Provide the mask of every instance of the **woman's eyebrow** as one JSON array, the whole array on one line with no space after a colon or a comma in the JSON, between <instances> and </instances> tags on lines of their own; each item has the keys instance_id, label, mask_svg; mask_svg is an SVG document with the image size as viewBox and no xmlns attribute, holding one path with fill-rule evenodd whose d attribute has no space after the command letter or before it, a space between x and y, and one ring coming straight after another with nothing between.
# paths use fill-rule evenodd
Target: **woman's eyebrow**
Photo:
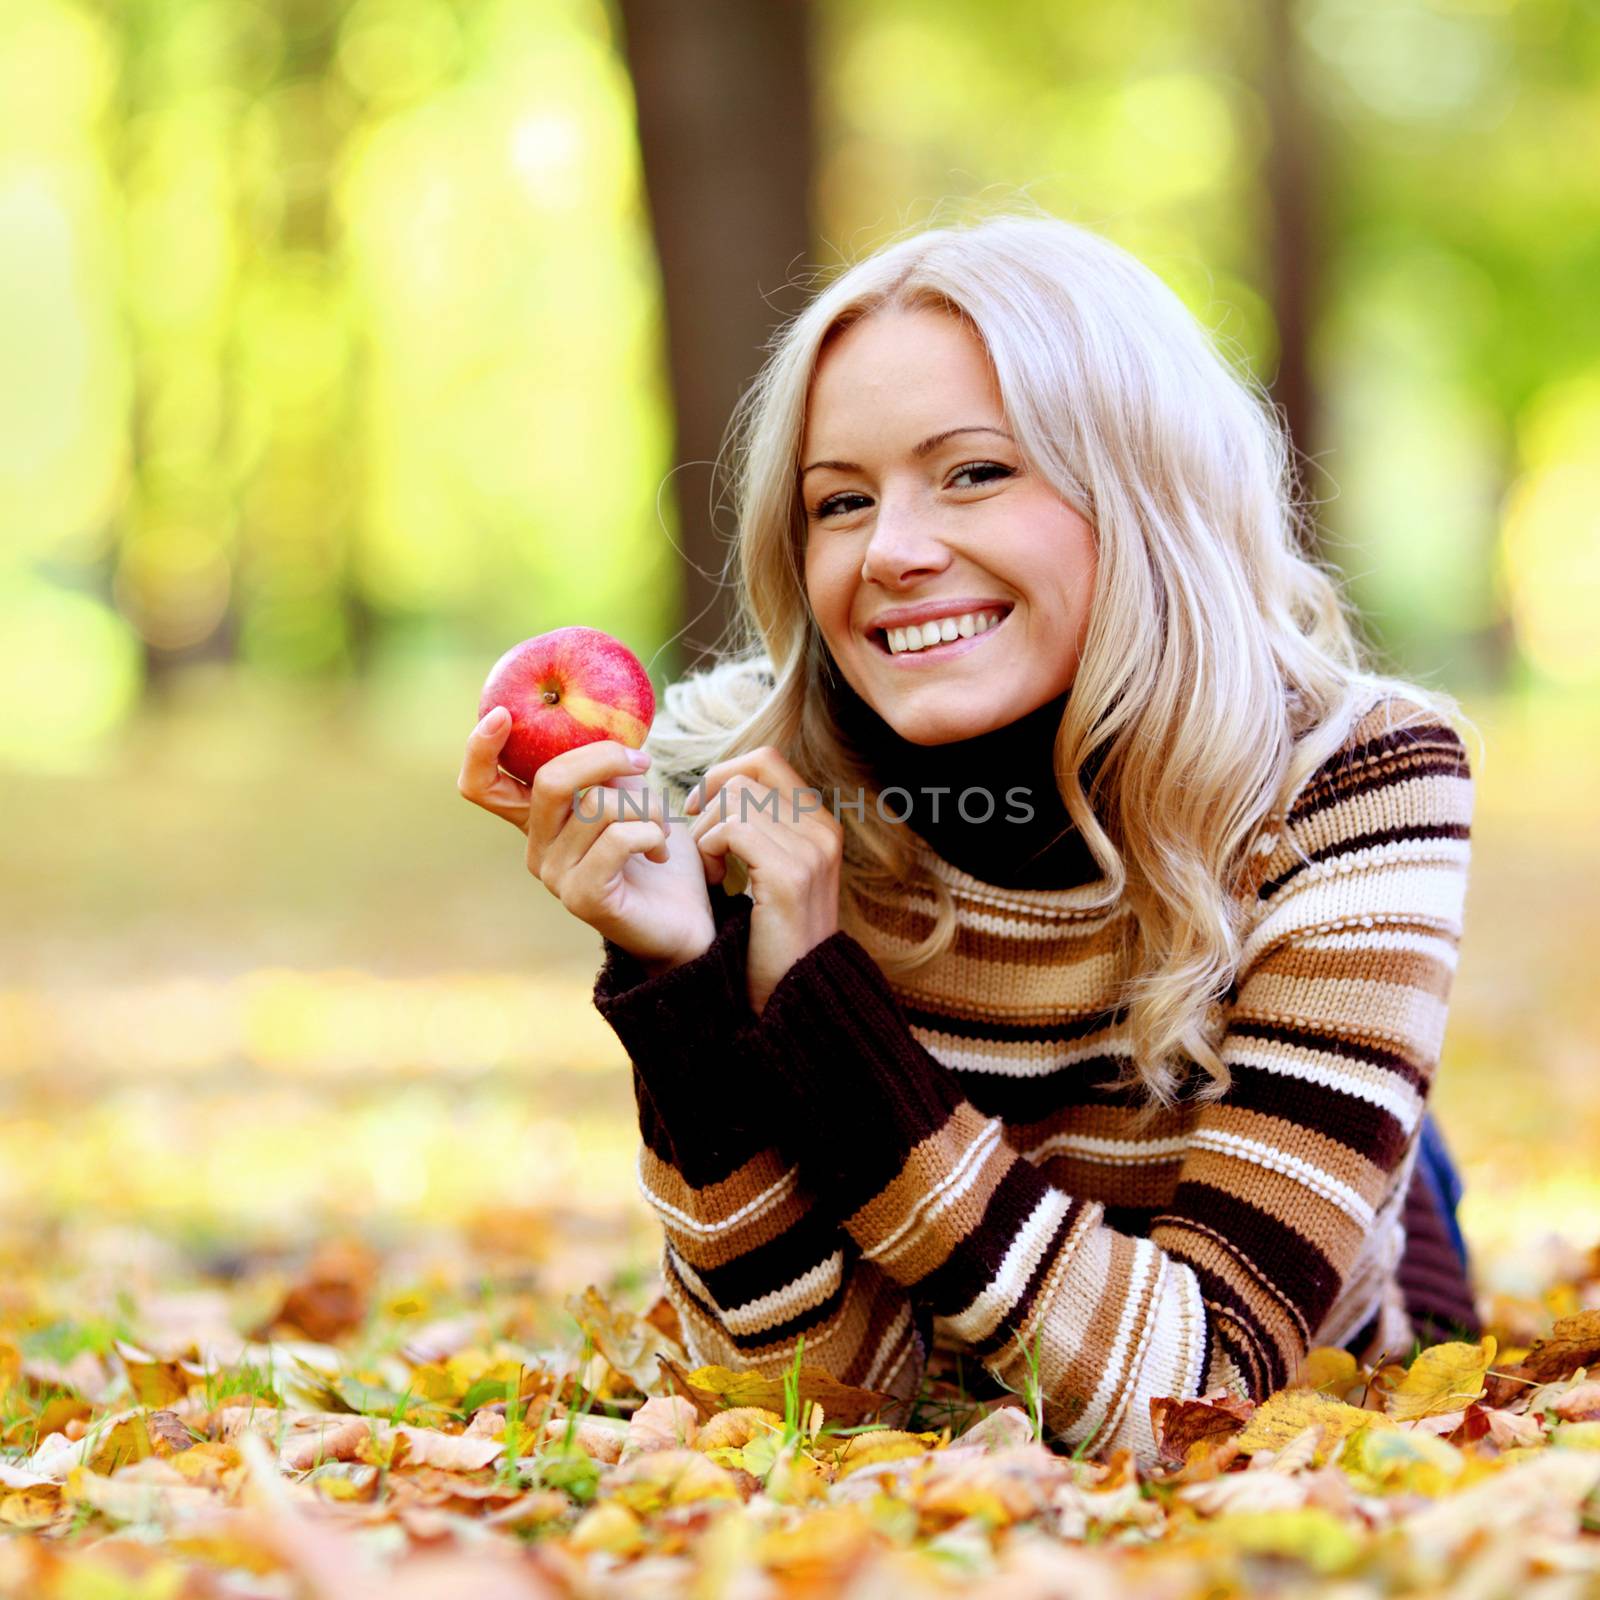
<instances>
[{"instance_id":1,"label":"woman's eyebrow","mask_svg":"<svg viewBox=\"0 0 1600 1600\"><path fill-rule=\"evenodd\" d=\"M973 425L953 428L929 437L914 447L912 453L914 457L921 459L946 440L958 434L978 432L993 433L1014 443L1013 437L1002 429L981 425ZM842 471L861 471L860 464L834 460L820 460L810 464L801 471L801 478L814 469L827 468Z\"/></svg>"}]
</instances>

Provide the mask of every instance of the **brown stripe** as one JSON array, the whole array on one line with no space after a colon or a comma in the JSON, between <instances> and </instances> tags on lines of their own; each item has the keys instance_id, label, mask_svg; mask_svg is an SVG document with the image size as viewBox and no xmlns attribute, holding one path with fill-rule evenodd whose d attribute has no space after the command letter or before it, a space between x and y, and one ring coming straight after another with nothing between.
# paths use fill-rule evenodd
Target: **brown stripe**
<instances>
[{"instance_id":1,"label":"brown stripe","mask_svg":"<svg viewBox=\"0 0 1600 1600\"><path fill-rule=\"evenodd\" d=\"M1452 968L1444 961L1425 952L1400 949L1331 948L1310 950L1295 945L1277 945L1251 968L1250 980L1254 981L1268 975L1325 982L1358 981L1363 980L1408 987L1444 1000L1449 998L1453 976ZM1435 930L1430 930L1432 937L1448 945L1453 942Z\"/></svg>"}]
</instances>

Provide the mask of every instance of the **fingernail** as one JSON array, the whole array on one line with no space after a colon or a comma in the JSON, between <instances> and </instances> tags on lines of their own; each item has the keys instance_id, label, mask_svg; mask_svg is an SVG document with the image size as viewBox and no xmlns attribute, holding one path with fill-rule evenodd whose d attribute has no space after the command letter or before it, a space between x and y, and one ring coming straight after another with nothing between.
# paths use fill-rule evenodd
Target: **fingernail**
<instances>
[{"instance_id":1,"label":"fingernail","mask_svg":"<svg viewBox=\"0 0 1600 1600\"><path fill-rule=\"evenodd\" d=\"M504 707L496 706L485 715L480 724L486 728L498 724L505 711Z\"/></svg>"},{"instance_id":2,"label":"fingernail","mask_svg":"<svg viewBox=\"0 0 1600 1600\"><path fill-rule=\"evenodd\" d=\"M642 770L650 764L651 756L645 750L633 750L630 756L630 763L635 770Z\"/></svg>"}]
</instances>

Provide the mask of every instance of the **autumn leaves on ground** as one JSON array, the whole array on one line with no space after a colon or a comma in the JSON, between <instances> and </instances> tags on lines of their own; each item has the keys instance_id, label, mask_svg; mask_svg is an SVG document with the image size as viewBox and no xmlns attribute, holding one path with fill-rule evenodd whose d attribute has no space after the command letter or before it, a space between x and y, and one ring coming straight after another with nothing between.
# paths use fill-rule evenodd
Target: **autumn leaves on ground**
<instances>
[{"instance_id":1,"label":"autumn leaves on ground","mask_svg":"<svg viewBox=\"0 0 1600 1600\"><path fill-rule=\"evenodd\" d=\"M1575 1597L1600 1577L1600 1380L1600 1251L1539 1301L1494 1297L1494 1331L1479 1344L1442 1344L1365 1371L1342 1351L1314 1350L1296 1385L1256 1407L1222 1398L1152 1406L1166 1465L1142 1473L1126 1453L1067 1455L1038 1442L1032 1394L975 1404L951 1382L928 1382L900 1428L878 1419L884 1396L842 1386L805 1361L775 1379L689 1363L667 1301L591 1285L558 1308L490 1219L425 1254L379 1255L354 1239L329 1239L286 1278L281 1260L232 1259L209 1286L105 1295L106 1265L76 1279L59 1262L10 1260L3 1297L0 1593L44 1600L454 1596L887 1596L948 1593L1196 1596L1321 1588L1340 1596L1455 1593L1456 1580ZM109 1314L73 1322L58 1310L104 1304Z\"/></svg>"},{"instance_id":2,"label":"autumn leaves on ground","mask_svg":"<svg viewBox=\"0 0 1600 1600\"><path fill-rule=\"evenodd\" d=\"M0 1596L5 1600L392 1600L655 1594L710 1597L1080 1596L1397 1595L1573 1600L1600 1587L1600 1205L1592 1158L1600 1128L1592 949L1600 860L1578 820L1600 774L1573 775L1578 730L1481 717L1496 758L1482 767L1468 920L1436 1105L1468 1182L1463 1210L1491 1337L1482 1344L1396 1352L1375 1372L1317 1351L1296 1387L1256 1408L1204 1403L1159 1408L1160 1471L1039 1444L1028 1393L978 1404L942 1382L886 1427L873 1398L818 1379L807 1351L789 1382L694 1369L655 1278L660 1233L633 1190L637 1135L626 1063L589 1001L599 951L524 873L504 829L475 829L412 723L399 754L350 726L284 727L181 707L125 752L111 828L101 787L76 780L14 782L5 793L12 838L53 838L71 861L15 851L0 879L0 1436ZM238 849L195 845L192 818L223 817Z\"/></svg>"}]
</instances>

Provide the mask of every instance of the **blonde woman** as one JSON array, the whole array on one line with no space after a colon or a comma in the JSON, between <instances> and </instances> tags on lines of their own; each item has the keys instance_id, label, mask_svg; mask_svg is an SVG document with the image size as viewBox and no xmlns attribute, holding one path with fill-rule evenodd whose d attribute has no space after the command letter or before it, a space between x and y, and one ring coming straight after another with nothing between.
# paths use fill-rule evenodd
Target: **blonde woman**
<instances>
[{"instance_id":1,"label":"blonde woman","mask_svg":"<svg viewBox=\"0 0 1600 1600\"><path fill-rule=\"evenodd\" d=\"M641 1128L640 1185L666 1230L661 1270L694 1359L781 1371L804 1335L804 1361L905 1400L948 1363L1021 1393L1036 1364L1050 1439L1155 1460L1149 1400L1224 1392L1259 1399L1286 1383L1315 1344L1406 1358L1417 1334L1476 1328L1448 1161L1426 1119L1461 930L1474 790L1452 700L1371 669L1334 583L1305 553L1290 454L1271 403L1233 369L1158 276L1101 236L1050 216L1012 214L906 236L838 274L782 330L735 420L741 638L715 667L669 687L643 755L600 742L551 760L527 790L496 768L509 718L492 712L470 737L461 791L528 832L528 869L606 941L594 999L631 1054Z\"/></svg>"}]
</instances>

